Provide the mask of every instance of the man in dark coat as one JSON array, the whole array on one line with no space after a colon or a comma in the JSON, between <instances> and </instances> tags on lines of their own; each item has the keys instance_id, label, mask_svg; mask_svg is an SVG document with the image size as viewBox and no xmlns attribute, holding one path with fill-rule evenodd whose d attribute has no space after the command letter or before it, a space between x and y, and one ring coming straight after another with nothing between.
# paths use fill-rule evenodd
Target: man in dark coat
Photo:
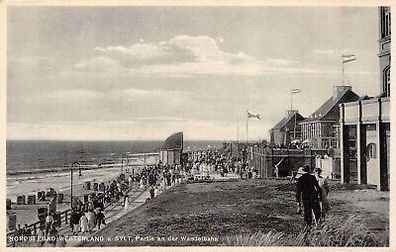
<instances>
[{"instance_id":1,"label":"man in dark coat","mask_svg":"<svg viewBox=\"0 0 396 252\"><path fill-rule=\"evenodd\" d=\"M105 217L104 214L101 209L99 209L96 217L97 218L97 222L98 230L100 230L101 224L102 224L106 225L105 221Z\"/></svg>"},{"instance_id":2,"label":"man in dark coat","mask_svg":"<svg viewBox=\"0 0 396 252\"><path fill-rule=\"evenodd\" d=\"M71 213L70 220L70 226L72 230L72 233L74 236L77 232L78 234L79 226L79 221L81 216L77 210L75 209L73 209Z\"/></svg>"},{"instance_id":3,"label":"man in dark coat","mask_svg":"<svg viewBox=\"0 0 396 252\"><path fill-rule=\"evenodd\" d=\"M322 195L321 188L318 182L314 176L310 174L310 167L305 164L304 169L305 174L298 178L296 192L296 201L300 204L302 199L304 211L304 220L307 227L310 227L312 223L312 211L314 215L317 222L321 215L319 199Z\"/></svg>"}]
</instances>

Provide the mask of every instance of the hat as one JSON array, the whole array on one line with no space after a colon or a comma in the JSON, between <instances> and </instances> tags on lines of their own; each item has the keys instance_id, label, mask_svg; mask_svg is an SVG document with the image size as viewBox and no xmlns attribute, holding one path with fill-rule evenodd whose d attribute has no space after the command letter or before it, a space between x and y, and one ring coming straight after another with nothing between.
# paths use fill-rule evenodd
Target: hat
<instances>
[{"instance_id":1,"label":"hat","mask_svg":"<svg viewBox=\"0 0 396 252\"><path fill-rule=\"evenodd\" d=\"M302 175L306 173L303 168L304 167L300 167L297 172L297 173L295 177L297 179L302 176Z\"/></svg>"}]
</instances>

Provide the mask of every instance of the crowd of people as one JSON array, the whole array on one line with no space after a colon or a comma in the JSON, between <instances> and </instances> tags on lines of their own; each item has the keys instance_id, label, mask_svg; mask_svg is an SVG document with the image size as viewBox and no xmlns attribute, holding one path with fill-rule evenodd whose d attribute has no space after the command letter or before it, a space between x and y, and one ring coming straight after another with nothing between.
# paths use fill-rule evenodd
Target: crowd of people
<instances>
[{"instance_id":1,"label":"crowd of people","mask_svg":"<svg viewBox=\"0 0 396 252\"><path fill-rule=\"evenodd\" d=\"M210 150L204 150L190 153L190 160L186 164L186 169L189 173L191 178L196 174L201 174L209 178L211 174L216 173L223 177L230 173L238 174L242 178L253 178L257 177L258 172L254 166L250 167L248 163L242 162L241 158L232 157L216 149Z\"/></svg>"},{"instance_id":2,"label":"crowd of people","mask_svg":"<svg viewBox=\"0 0 396 252\"><path fill-rule=\"evenodd\" d=\"M188 159L183 166L164 164L159 163L155 165L142 167L141 169L128 169L125 174L114 180L107 186L102 185L103 191L99 191L95 196L90 195L84 205L78 198L73 204L69 220L70 227L72 235L83 234L81 235L90 234L96 230L100 230L102 226L106 224L104 211L106 206L118 203L123 199L122 203L124 208L129 208L130 192L137 189L149 189L149 200L153 198L166 188L180 182L183 178L190 179L194 179L194 175L200 174L209 177L214 173L218 173L221 177L226 176L230 173L238 174L241 179L249 179L258 177L258 171L254 167L249 167L248 163L217 150L202 150L189 153ZM306 165L299 169L293 178L296 182L296 191L297 213L304 213L304 219L307 229L314 224L324 220L325 214L329 209L327 198L329 191L329 179L322 176L320 169L311 170L310 166ZM56 217L54 213L50 212L45 218L45 222L38 230L36 235L46 237L50 244L54 246L64 246L65 242L58 233L59 224L54 217ZM30 236L34 232L26 225L22 228L18 225L17 236ZM41 240L37 246L43 246L45 242Z\"/></svg>"}]
</instances>

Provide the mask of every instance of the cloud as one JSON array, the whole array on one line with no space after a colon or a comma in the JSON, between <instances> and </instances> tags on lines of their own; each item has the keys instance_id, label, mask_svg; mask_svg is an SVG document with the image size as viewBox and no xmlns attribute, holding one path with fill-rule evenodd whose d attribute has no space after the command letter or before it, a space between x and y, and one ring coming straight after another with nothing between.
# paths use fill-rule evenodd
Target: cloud
<instances>
[{"instance_id":1,"label":"cloud","mask_svg":"<svg viewBox=\"0 0 396 252\"><path fill-rule=\"evenodd\" d=\"M173 64L182 63L207 62L217 62L238 63L252 58L242 53L234 54L225 52L220 49L217 44L217 40L221 43L223 39L219 38L216 40L206 36L199 36L195 37L184 35L179 35L167 41L162 41L155 43L144 43L144 40L140 40L140 43L132 45L128 47L120 46L96 47L95 50L100 56L106 56L112 59L119 61L124 67L129 68L138 67L144 65Z\"/></svg>"},{"instance_id":2,"label":"cloud","mask_svg":"<svg viewBox=\"0 0 396 252\"><path fill-rule=\"evenodd\" d=\"M96 56L86 61L76 64L76 69L83 71L89 71L94 72L96 76L99 73L107 74L112 71L116 73L115 77L118 78L119 74L128 75L130 78L139 76L150 77L156 76L178 78L184 78L209 75L224 76L228 75L253 76L289 74L303 74L307 75L316 74L338 74L338 68L334 68L335 60L343 53L350 53L351 49L344 49L340 50L332 49L315 49L311 52L314 55L313 60L310 64L302 64L298 61L280 58L275 58L259 59L253 56L248 55L243 52L234 53L225 51L219 47L219 43L224 43L224 39L219 37L215 39L207 36L197 36L179 35L169 40L149 43L142 40L138 43L128 47L124 46L95 47ZM361 70L351 74L369 74ZM327 64L317 64L319 61Z\"/></svg>"},{"instance_id":3,"label":"cloud","mask_svg":"<svg viewBox=\"0 0 396 252\"><path fill-rule=\"evenodd\" d=\"M223 43L225 39L219 38L214 39L207 36L197 36L179 35L169 40L157 42L149 43L142 40L138 43L128 47L124 46L95 47L96 56L87 60L79 62L75 65L73 70L77 71L98 72L115 70L122 71L135 75L166 74L178 77L178 76L185 77L192 74L228 74L249 75L255 71L256 66L264 63L242 52L234 53L226 52L219 48L218 43Z\"/></svg>"}]
</instances>

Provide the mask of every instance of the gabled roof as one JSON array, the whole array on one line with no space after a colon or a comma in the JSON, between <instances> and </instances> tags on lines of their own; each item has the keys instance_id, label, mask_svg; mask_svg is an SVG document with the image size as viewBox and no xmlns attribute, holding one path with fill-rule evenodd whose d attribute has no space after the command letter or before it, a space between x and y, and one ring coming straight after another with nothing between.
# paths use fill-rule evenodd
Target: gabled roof
<instances>
[{"instance_id":1,"label":"gabled roof","mask_svg":"<svg viewBox=\"0 0 396 252\"><path fill-rule=\"evenodd\" d=\"M333 99L333 96L331 97L317 110L304 120L302 123L311 121L315 121L320 120L326 116L334 107L341 103L341 100L345 95L350 94L354 96L356 96L356 100L359 99L359 96L351 90L349 89L343 91L338 95L336 99Z\"/></svg>"},{"instance_id":2,"label":"gabled roof","mask_svg":"<svg viewBox=\"0 0 396 252\"><path fill-rule=\"evenodd\" d=\"M280 129L286 126L289 121L294 118L294 115L298 116L297 117L297 122L298 122L305 119L302 115L297 112L296 113L292 113L288 114L277 123L272 129Z\"/></svg>"}]
</instances>

